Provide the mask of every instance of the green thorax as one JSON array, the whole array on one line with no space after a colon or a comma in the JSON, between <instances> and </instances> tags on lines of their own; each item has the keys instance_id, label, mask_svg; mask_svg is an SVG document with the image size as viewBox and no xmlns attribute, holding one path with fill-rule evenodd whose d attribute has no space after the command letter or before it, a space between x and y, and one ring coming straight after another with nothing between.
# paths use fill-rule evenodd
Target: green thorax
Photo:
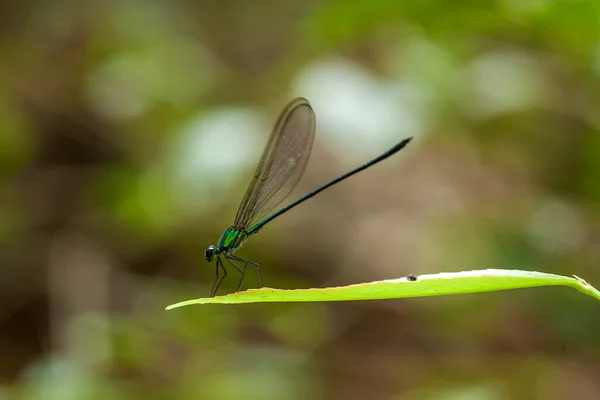
<instances>
[{"instance_id":1,"label":"green thorax","mask_svg":"<svg viewBox=\"0 0 600 400\"><path fill-rule=\"evenodd\" d=\"M223 252L231 254L242 245L242 244L248 236L247 232L230 227L224 233L219 243L218 249L218 253L223 253Z\"/></svg>"}]
</instances>

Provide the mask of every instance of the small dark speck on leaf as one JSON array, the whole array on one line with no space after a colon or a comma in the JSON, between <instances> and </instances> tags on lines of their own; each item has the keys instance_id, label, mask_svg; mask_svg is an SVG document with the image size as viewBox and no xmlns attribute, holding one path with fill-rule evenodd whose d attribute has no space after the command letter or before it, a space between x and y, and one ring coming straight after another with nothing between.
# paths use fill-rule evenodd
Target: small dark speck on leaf
<instances>
[{"instance_id":1,"label":"small dark speck on leaf","mask_svg":"<svg viewBox=\"0 0 600 400\"><path fill-rule=\"evenodd\" d=\"M410 281L417 281L417 276L413 274L409 274L407 277L407 280Z\"/></svg>"}]
</instances>

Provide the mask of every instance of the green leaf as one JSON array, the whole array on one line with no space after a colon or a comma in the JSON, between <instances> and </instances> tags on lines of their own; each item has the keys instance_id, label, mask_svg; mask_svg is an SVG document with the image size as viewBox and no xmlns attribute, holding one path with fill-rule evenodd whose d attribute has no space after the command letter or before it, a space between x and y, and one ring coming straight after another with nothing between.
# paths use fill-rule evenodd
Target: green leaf
<instances>
[{"instance_id":1,"label":"green leaf","mask_svg":"<svg viewBox=\"0 0 600 400\"><path fill-rule=\"evenodd\" d=\"M286 290L268 288L254 289L211 298L202 298L185 301L168 306L167 310L189 305L214 303L225 304L234 304L264 302L313 302L390 299L474 293L544 286L570 286L600 301L600 292L581 278L564 276L530 271L491 269L481 270L433 274L417 276L413 281L409 277L358 284L341 287Z\"/></svg>"}]
</instances>

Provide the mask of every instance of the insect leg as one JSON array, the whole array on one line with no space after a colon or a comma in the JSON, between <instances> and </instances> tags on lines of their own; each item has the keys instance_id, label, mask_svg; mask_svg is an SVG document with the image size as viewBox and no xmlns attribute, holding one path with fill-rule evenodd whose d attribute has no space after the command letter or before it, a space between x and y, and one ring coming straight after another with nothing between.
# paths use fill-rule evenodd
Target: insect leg
<instances>
[{"instance_id":1,"label":"insect leg","mask_svg":"<svg viewBox=\"0 0 600 400\"><path fill-rule=\"evenodd\" d=\"M226 260L232 265L239 271L241 275L240 279L236 292L240 291L240 289L242 285L246 270L246 265L245 263L243 269L241 268L232 261L232 258L237 261L240 261L245 262L244 260L240 259L237 257L231 255L227 255L228 256L225 256Z\"/></svg>"},{"instance_id":2,"label":"insect leg","mask_svg":"<svg viewBox=\"0 0 600 400\"><path fill-rule=\"evenodd\" d=\"M260 287L264 287L263 282L262 273L260 267L258 263L241 258L234 255L232 255L228 256L234 260L239 261L244 263L244 275L247 265L249 264L255 267L256 268L259 279L259 283Z\"/></svg>"},{"instance_id":3,"label":"insect leg","mask_svg":"<svg viewBox=\"0 0 600 400\"><path fill-rule=\"evenodd\" d=\"M216 262L216 273L215 280L211 289L210 293L210 297L214 297L215 296L218 289L222 282L225 278L227 274L227 272L222 262L220 257L217 257ZM222 269L223 273L222 277L219 280L219 267Z\"/></svg>"}]
</instances>

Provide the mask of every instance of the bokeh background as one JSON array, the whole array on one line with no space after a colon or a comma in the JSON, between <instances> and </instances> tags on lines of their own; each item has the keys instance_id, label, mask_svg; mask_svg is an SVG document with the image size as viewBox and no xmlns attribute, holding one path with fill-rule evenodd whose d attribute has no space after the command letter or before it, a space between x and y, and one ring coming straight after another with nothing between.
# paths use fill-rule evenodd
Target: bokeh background
<instances>
[{"instance_id":1,"label":"bokeh background","mask_svg":"<svg viewBox=\"0 0 600 400\"><path fill-rule=\"evenodd\" d=\"M0 10L0 399L491 399L600 399L600 309L597 303L569 288L545 288L454 297L328 304L268 304L237 306L198 306L164 312L166 304L207 295L215 269L204 260L204 248L216 242L233 219L278 111L294 96L308 97L317 113L317 135L308 168L289 201L378 154L409 135L416 139L398 155L303 204L268 226L237 253L261 264L268 287L299 288L348 284L415 274L490 268L525 269L579 276L600 285L600 7L597 0L395 1L151 1L61 2L4 0ZM231 272L222 292L234 290L238 278ZM246 285L257 285L252 274Z\"/></svg>"}]
</instances>

